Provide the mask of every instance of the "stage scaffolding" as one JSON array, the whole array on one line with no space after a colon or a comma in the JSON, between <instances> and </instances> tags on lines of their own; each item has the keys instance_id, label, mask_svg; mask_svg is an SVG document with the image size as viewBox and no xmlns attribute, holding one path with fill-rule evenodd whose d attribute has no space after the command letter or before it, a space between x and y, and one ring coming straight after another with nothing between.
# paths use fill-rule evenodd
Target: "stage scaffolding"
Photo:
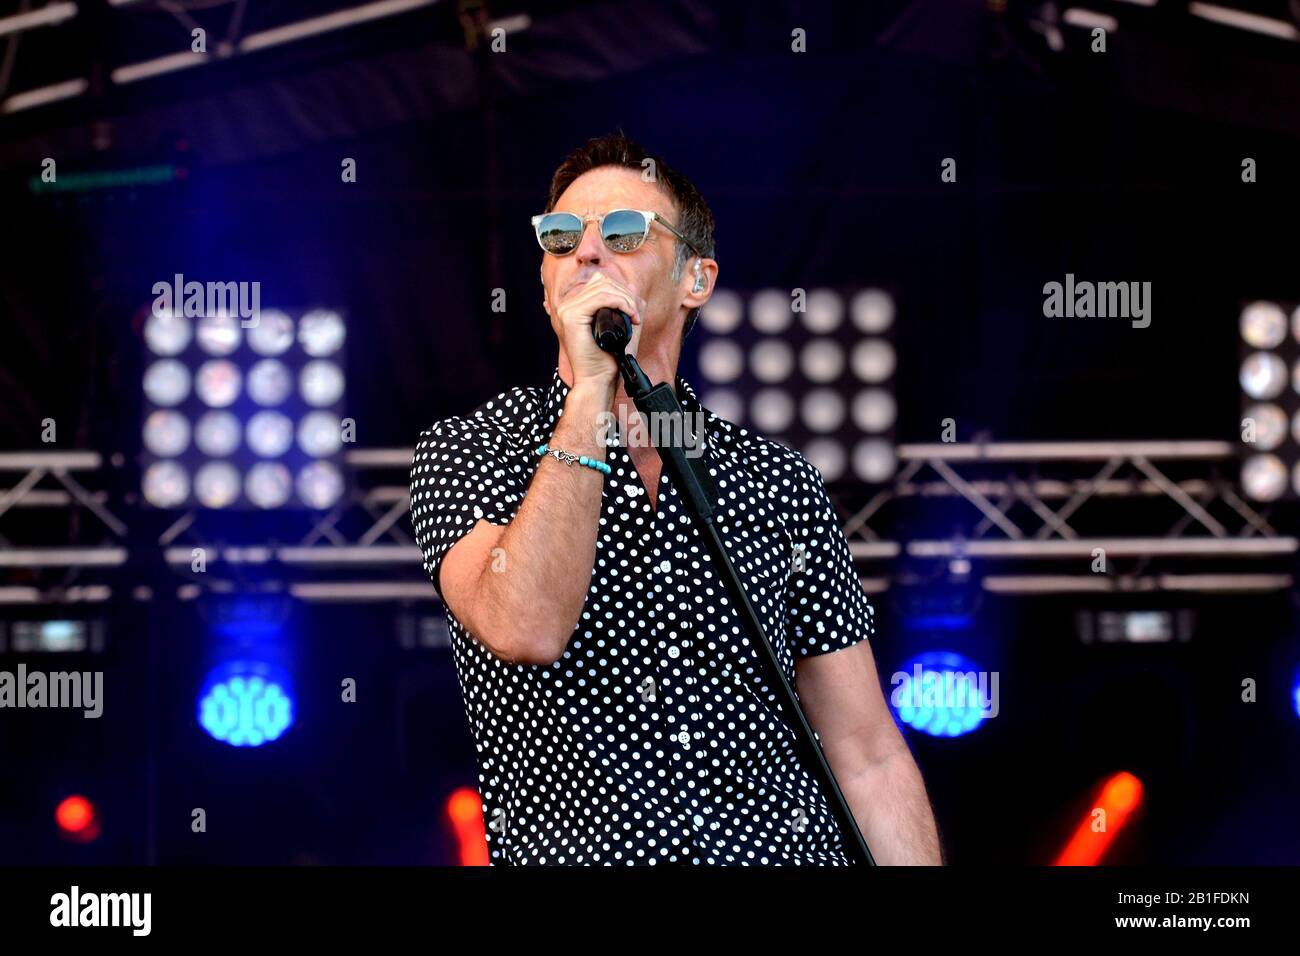
<instances>
[{"instance_id":1,"label":"stage scaffolding","mask_svg":"<svg viewBox=\"0 0 1300 956\"><path fill-rule=\"evenodd\" d=\"M902 444L896 477L882 488L832 485L831 492L865 588L875 594L897 584L901 566L947 563L991 592L1012 594L1138 592L1267 592L1292 588L1297 538L1277 530L1267 509L1244 501L1233 483L1236 447L1217 441ZM311 602L437 601L410 531L408 486L412 449L356 449L345 455L355 486L342 504L323 514L301 513L301 527L290 541L223 540L220 523L198 508L180 512L157 536L132 535L128 517L140 506L109 493L102 455L92 451L1 453L0 522L0 604L71 604L154 598L159 579L131 580L151 565L170 568L178 598L193 599L208 589L226 590L243 577ZM942 536L886 537L900 509L944 507L952 528ZM10 526L22 512L22 535L35 541L10 540ZM1125 532L1114 534L1115 514L1121 507ZM1106 570L1095 570L1102 554Z\"/></svg>"}]
</instances>

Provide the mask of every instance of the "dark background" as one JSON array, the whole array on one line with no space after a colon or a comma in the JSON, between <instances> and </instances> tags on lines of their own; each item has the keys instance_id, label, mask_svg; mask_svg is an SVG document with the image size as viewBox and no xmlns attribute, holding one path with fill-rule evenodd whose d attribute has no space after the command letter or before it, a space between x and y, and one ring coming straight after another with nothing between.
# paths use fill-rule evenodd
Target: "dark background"
<instances>
[{"instance_id":1,"label":"dark background","mask_svg":"<svg viewBox=\"0 0 1300 956\"><path fill-rule=\"evenodd\" d=\"M1300 217L1300 45L1192 20L1181 5L1091 4L1121 18L1105 55L1088 52L1086 31L1065 27L1066 49L1053 53L1039 30L1045 5L954 3L680 3L492 4L494 17L529 9L533 25L508 37L509 53L467 52L454 3L122 88L102 81L105 69L179 47L184 31L155 10L126 16L91 3L77 23L22 39L10 90L58 81L75 68L100 79L84 98L0 117L0 202L7 241L0 292L0 448L39 450L42 419L59 422L59 447L123 453L105 479L138 544L156 538L160 518L136 506L142 323L153 283L174 275L261 281L264 303L333 302L349 313L348 403L361 447L411 447L421 429L516 384L543 381L556 363L528 217L543 208L552 169L582 139L619 128L692 177L714 210L722 288L881 284L897 293L901 442L936 442L945 417L965 440L1236 439L1238 426L1237 315L1246 300L1300 300L1296 232ZM193 723L193 699L213 646L194 606L170 600L167 572L134 549L107 608L110 708L99 722L57 713L0 713L0 859L9 862L451 862L454 852L441 805L454 787L475 784L472 751L448 650L400 647L399 620L416 606L298 607L285 633L299 684L299 725L278 744L244 752L211 741ZM1296 714L1288 699L1298 657L1292 591L1239 597L1163 596L1108 604L1195 610L1194 639L1181 645L1082 647L1073 633L1079 597L985 597L964 643L1002 673L1003 715L976 734L951 740L910 735L954 864L1048 862L1088 806L1089 787L1121 768L1142 777L1148 800L1113 859L1133 863L1294 863L1300 859ZM1153 323L1044 319L1042 285L1075 277L1153 283ZM49 155L62 173L178 162L188 173L180 183L80 194L33 194L28 183ZM937 637L909 630L900 601L879 596L876 654L883 676ZM70 791L93 796L105 814L105 833L90 846L59 841L52 806ZM188 832L191 807L208 808L211 832L202 840ZM339 675L358 678L358 704L338 705ZM257 542L281 533L272 520L234 530ZM1240 679L1260 680L1260 704L1240 704ZM912 528L945 529L938 511L911 515ZM44 572L11 571L10 583L53 583ZM808 54L790 53L791 28L808 30ZM292 21L318 6L284 3L276 15ZM341 158L357 160L358 182L340 183ZM1241 160L1255 158L1260 182L1242 184ZM943 158L957 159L957 183L939 181ZM1270 520L1291 533L1296 515L1282 506ZM491 311L492 289L506 289L507 312ZM139 583L153 586L151 602L127 599Z\"/></svg>"}]
</instances>

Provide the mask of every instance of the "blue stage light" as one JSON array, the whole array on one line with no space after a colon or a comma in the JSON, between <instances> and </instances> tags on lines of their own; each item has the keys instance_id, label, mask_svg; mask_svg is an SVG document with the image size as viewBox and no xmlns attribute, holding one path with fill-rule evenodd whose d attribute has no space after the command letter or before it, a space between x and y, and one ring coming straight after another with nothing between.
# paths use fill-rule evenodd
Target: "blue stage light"
<instances>
[{"instance_id":1,"label":"blue stage light","mask_svg":"<svg viewBox=\"0 0 1300 956\"><path fill-rule=\"evenodd\" d=\"M1296 711L1297 716L1300 717L1300 670L1298 670L1293 684L1292 693L1293 704Z\"/></svg>"},{"instance_id":2,"label":"blue stage light","mask_svg":"<svg viewBox=\"0 0 1300 956\"><path fill-rule=\"evenodd\" d=\"M979 728L985 714L996 714L997 675L982 675L969 659L955 653L939 651L921 654L909 661L905 670L894 676L891 704L900 721L915 729L934 736L956 737Z\"/></svg>"},{"instance_id":3,"label":"blue stage light","mask_svg":"<svg viewBox=\"0 0 1300 956\"><path fill-rule=\"evenodd\" d=\"M263 663L240 661L218 667L209 674L198 700L198 722L214 739L236 746L258 746L278 739L289 729L294 719L294 703L287 679L279 670Z\"/></svg>"}]
</instances>

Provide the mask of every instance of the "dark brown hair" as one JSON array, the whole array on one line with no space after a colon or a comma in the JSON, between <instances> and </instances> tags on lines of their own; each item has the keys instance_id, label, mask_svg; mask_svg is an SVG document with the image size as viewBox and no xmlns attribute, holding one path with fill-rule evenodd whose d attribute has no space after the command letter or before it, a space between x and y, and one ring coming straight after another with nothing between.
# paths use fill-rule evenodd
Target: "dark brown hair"
<instances>
[{"instance_id":1,"label":"dark brown hair","mask_svg":"<svg viewBox=\"0 0 1300 956\"><path fill-rule=\"evenodd\" d=\"M619 131L614 133L591 139L568 155L554 173L545 212L552 211L564 191L582 174L606 166L624 167L643 174L647 158L653 162L654 180L677 208L678 221L672 224L689 238L706 257L715 259L714 223L712 214L700 193L691 181L659 157L648 154L645 149ZM688 246L680 240L676 240L676 254L672 278L674 282L680 280L688 256L692 254ZM688 311L683 329L683 340L693 327L700 311L696 308Z\"/></svg>"}]
</instances>

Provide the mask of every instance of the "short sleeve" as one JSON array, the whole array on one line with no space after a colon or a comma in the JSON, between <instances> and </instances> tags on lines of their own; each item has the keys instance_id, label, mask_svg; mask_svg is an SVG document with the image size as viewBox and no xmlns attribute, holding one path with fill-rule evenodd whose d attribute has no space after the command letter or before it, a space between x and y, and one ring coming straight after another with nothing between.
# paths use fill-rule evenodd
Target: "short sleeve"
<instances>
[{"instance_id":1,"label":"short sleeve","mask_svg":"<svg viewBox=\"0 0 1300 956\"><path fill-rule=\"evenodd\" d=\"M802 497L807 506L798 507L793 529L795 546L804 545L787 586L787 639L797 658L833 652L870 638L874 633L874 612L856 572L847 542L819 472L805 460L805 488Z\"/></svg>"},{"instance_id":2,"label":"short sleeve","mask_svg":"<svg viewBox=\"0 0 1300 956\"><path fill-rule=\"evenodd\" d=\"M435 587L440 589L438 574L444 554L482 519L494 524L507 524L513 517L523 497L521 477L510 466L501 429L474 416L445 419L422 433L415 449L410 474L410 512L417 544L422 551L424 567Z\"/></svg>"}]
</instances>

